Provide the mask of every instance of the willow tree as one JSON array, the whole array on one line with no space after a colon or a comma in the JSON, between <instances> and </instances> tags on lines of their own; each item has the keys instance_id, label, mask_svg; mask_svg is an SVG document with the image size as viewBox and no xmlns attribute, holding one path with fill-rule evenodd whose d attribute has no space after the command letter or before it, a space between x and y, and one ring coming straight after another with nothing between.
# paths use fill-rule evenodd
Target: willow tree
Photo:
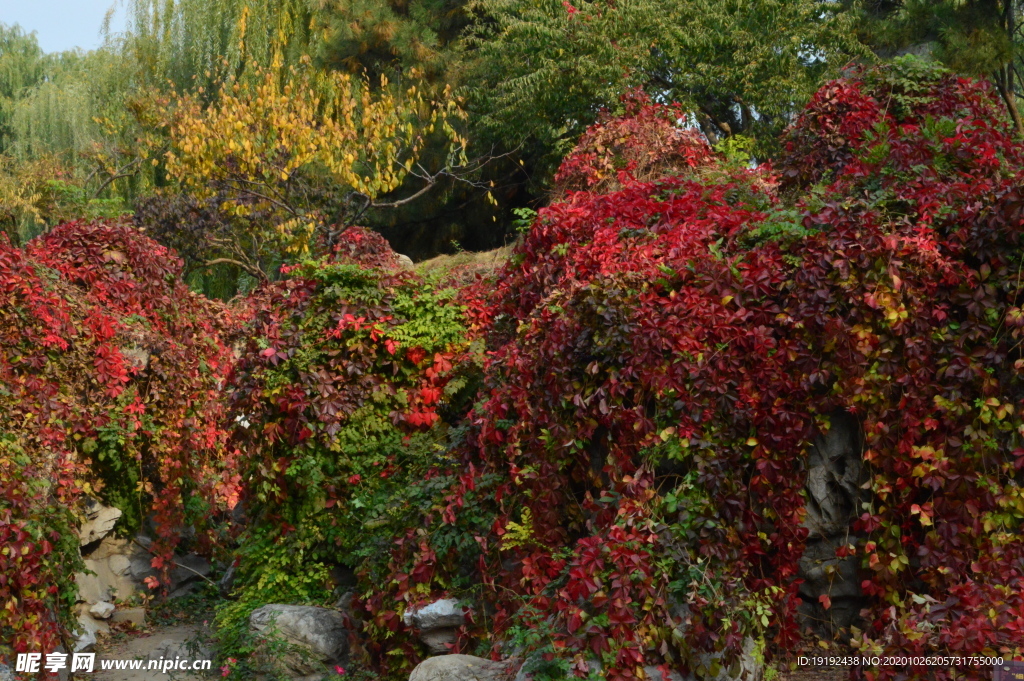
<instances>
[{"instance_id":1,"label":"willow tree","mask_svg":"<svg viewBox=\"0 0 1024 681\"><path fill-rule=\"evenodd\" d=\"M0 152L6 152L11 145L13 133L12 122L14 110L18 103L32 87L43 80L47 73L50 64L33 33L25 33L18 25L8 26L0 23Z\"/></svg>"},{"instance_id":2,"label":"willow tree","mask_svg":"<svg viewBox=\"0 0 1024 681\"><path fill-rule=\"evenodd\" d=\"M318 23L306 0L130 0L128 8L128 25L123 35L111 37L116 48L132 62L138 78L150 85L162 86L169 82L178 90L213 91L228 78L239 78L254 64L268 68L275 54L281 55L287 66L296 65L316 41Z\"/></svg>"}]
</instances>

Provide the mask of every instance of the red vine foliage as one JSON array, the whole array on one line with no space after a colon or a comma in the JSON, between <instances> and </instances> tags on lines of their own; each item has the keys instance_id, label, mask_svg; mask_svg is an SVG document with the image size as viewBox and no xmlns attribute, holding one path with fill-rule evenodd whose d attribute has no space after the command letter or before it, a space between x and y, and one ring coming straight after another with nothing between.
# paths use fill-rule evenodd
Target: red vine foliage
<instances>
[{"instance_id":1,"label":"red vine foliage","mask_svg":"<svg viewBox=\"0 0 1024 681\"><path fill-rule=\"evenodd\" d=\"M724 652L723 663L738 655L746 637L762 642L770 658L801 646L797 568L806 537L803 489L809 443L839 409L862 425L868 480L864 505L837 556L858 555L867 604L851 643L864 654L1020 656L1024 651L1023 544L1018 537L1024 520L1021 313L1022 153L990 87L911 61L860 71L824 87L785 138L789 155L779 165L790 189L783 201L768 170L728 169L641 182L621 174L622 188L606 194L579 192L542 211L475 319L482 320L490 349L481 404L472 412L461 480L451 491L436 537L484 507L494 514L489 531L475 538L481 550L467 561L426 542L400 570L424 579L399 591L449 584L451 566L475 570L493 641L517 637L581 677L596 656L610 679L642 678L645 664L710 671L700 652ZM857 669L853 675L870 679L953 678L956 669L886 667Z\"/></svg>"},{"instance_id":2,"label":"red vine foliage","mask_svg":"<svg viewBox=\"0 0 1024 681\"><path fill-rule=\"evenodd\" d=\"M0 659L21 651L51 650L67 640L75 594L72 576L80 562L73 510L84 492L123 508L122 529L155 531L153 566L166 570L183 526L196 526L198 549L210 549L207 521L234 492L222 480L226 434L219 390L233 355L219 339L224 329L221 307L190 292L177 277L181 264L176 256L123 223L73 223L59 226L21 250L0 243L0 587Z\"/></svg>"},{"instance_id":3,"label":"red vine foliage","mask_svg":"<svg viewBox=\"0 0 1024 681\"><path fill-rule=\"evenodd\" d=\"M653 180L668 174L693 169L711 161L712 153L700 133L680 125L688 117L679 105L652 104L648 95L640 90L633 90L622 97L623 115L616 116L607 111L584 133L576 147L563 161L554 178L560 193L581 190L604 193L620 188L620 172L635 180Z\"/></svg>"}]
</instances>

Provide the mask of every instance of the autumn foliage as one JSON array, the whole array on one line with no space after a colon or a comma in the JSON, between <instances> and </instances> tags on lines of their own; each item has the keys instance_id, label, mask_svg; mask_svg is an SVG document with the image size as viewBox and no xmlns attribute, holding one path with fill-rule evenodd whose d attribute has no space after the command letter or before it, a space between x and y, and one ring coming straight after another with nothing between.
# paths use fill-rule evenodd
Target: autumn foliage
<instances>
[{"instance_id":1,"label":"autumn foliage","mask_svg":"<svg viewBox=\"0 0 1024 681\"><path fill-rule=\"evenodd\" d=\"M77 547L57 542L87 478L97 493L150 503L158 529L211 516L239 489L248 519L238 553L235 599L217 617L226 641L256 656L260 647L243 637L248 612L271 600L331 604L350 591L359 662L396 679L426 652L402 618L407 609L448 594L474 608L455 645L458 651L521 655L536 679L588 676L599 665L609 680L644 679L652 665L713 677L747 652L772 662L814 642L800 611L827 617L831 599L802 603L798 564L807 540L805 487L810 444L842 413L859 424L867 476L841 557L856 557L865 608L841 642L866 655L982 655L1010 659L1024 655L1023 542L1024 402L1021 291L1024 153L990 87L908 59L890 66L858 69L822 88L783 138L784 157L757 167L707 147L679 125L680 111L632 96L622 117L604 116L561 166L562 199L541 211L501 273L436 281L402 270L380 236L348 228L327 257L285 268L279 281L262 285L235 312L238 359L225 348L225 310L188 293L174 277L174 259L124 225L65 225L21 251L0 246L0 377L0 504L2 536L0 603L15 597L28 606L0 612L18 647L54 638L68 590L41 588ZM854 669L857 679L982 678L980 668L886 666Z\"/></svg>"},{"instance_id":2,"label":"autumn foliage","mask_svg":"<svg viewBox=\"0 0 1024 681\"><path fill-rule=\"evenodd\" d=\"M225 453L224 415L218 390L232 361L230 350L219 340L225 324L220 307L190 292L176 276L180 260L124 223L67 223L19 250L0 243L0 547L0 656L20 651L50 650L67 643L75 594L72 575L80 564L74 510L85 493L123 508L122 528L154 533L154 567L164 569L185 525L197 528L197 548L210 550L209 520L232 499L233 491L222 482L221 471L231 459Z\"/></svg>"},{"instance_id":3,"label":"autumn foliage","mask_svg":"<svg viewBox=\"0 0 1024 681\"><path fill-rule=\"evenodd\" d=\"M867 654L1020 656L1024 643L1020 527L1024 519L1021 358L1021 153L990 87L906 60L891 67L863 70L824 87L784 139L789 154L779 162L785 195L769 167L747 170L711 160L701 169L642 183L621 172L622 188L607 194L579 192L542 211L480 312L490 350L483 388L462 453L464 471L435 530L487 507L495 517L472 560L438 551L396 552L413 562L401 571L421 579L402 593L443 592L451 570L474 567L491 640L527 641L561 671L583 675L596 657L610 679L641 678L646 664L715 673L703 652L721 651L727 667L749 636L771 658L801 645L796 569L806 536L803 488L809 443L839 409L861 424L870 479L843 555L859 556L867 606L850 642ZM952 678L950 669L886 667L854 670L868 679ZM485 501L466 501L481 486L490 490Z\"/></svg>"}]
</instances>

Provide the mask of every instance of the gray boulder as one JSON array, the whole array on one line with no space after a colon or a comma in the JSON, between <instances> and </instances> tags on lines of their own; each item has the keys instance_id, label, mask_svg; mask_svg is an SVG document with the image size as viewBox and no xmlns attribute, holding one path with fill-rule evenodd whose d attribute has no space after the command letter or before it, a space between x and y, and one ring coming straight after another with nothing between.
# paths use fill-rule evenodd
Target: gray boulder
<instances>
[{"instance_id":1,"label":"gray boulder","mask_svg":"<svg viewBox=\"0 0 1024 681\"><path fill-rule=\"evenodd\" d=\"M409 677L409 681L509 681L515 677L514 670L518 663L514 661L496 662L473 656L460 654L451 654L429 658L415 667Z\"/></svg>"},{"instance_id":2,"label":"gray boulder","mask_svg":"<svg viewBox=\"0 0 1024 681\"><path fill-rule=\"evenodd\" d=\"M82 612L78 617L79 632L74 645L74 652L90 652L94 650L97 643L97 634L100 632L108 633L110 630L108 625L104 622L96 620L87 613Z\"/></svg>"},{"instance_id":3,"label":"gray boulder","mask_svg":"<svg viewBox=\"0 0 1024 681\"><path fill-rule=\"evenodd\" d=\"M105 601L101 601L92 605L89 609L89 614L94 618L100 620L107 620L114 614L116 607L112 603Z\"/></svg>"},{"instance_id":4,"label":"gray boulder","mask_svg":"<svg viewBox=\"0 0 1024 681\"><path fill-rule=\"evenodd\" d=\"M332 665L343 664L348 656L348 635L343 614L334 610L311 606L271 604L257 609L250 615L249 624L253 630L269 638L276 638L286 643L291 650L279 660L288 674L294 677L305 677Z\"/></svg>"},{"instance_id":5,"label":"gray boulder","mask_svg":"<svg viewBox=\"0 0 1024 681\"><path fill-rule=\"evenodd\" d=\"M862 459L862 445L859 422L846 412L838 411L831 414L829 430L816 438L807 460L806 507L807 513L804 524L809 533L804 553L799 562L799 577L804 581L800 588L801 603L799 610L804 625L828 639L856 623L864 601L860 586L858 558L854 556L838 558L835 553L836 549L859 539L851 531L851 524L858 514L865 492L860 488L868 477ZM828 595L831 604L827 611L820 601L822 595Z\"/></svg>"},{"instance_id":6,"label":"gray boulder","mask_svg":"<svg viewBox=\"0 0 1024 681\"><path fill-rule=\"evenodd\" d=\"M807 514L804 523L809 532L808 540L812 540L844 535L848 532L851 519L857 514L863 493L860 488L866 478L861 456L860 429L856 419L844 412L836 412L830 418L831 424L828 432L818 436L809 454L807 465L808 471L806 487L807 495Z\"/></svg>"},{"instance_id":7,"label":"gray boulder","mask_svg":"<svg viewBox=\"0 0 1024 681\"><path fill-rule=\"evenodd\" d=\"M84 546L100 540L107 536L114 528L122 513L119 509L106 506L94 499L89 498L86 503L85 514L85 521L79 529L80 546Z\"/></svg>"},{"instance_id":8,"label":"gray boulder","mask_svg":"<svg viewBox=\"0 0 1024 681\"><path fill-rule=\"evenodd\" d=\"M433 654L444 654L450 650L450 645L457 641L457 629L465 623L466 609L455 599L442 599L431 603L421 608L407 610L402 617L405 625L419 630L419 638Z\"/></svg>"}]
</instances>

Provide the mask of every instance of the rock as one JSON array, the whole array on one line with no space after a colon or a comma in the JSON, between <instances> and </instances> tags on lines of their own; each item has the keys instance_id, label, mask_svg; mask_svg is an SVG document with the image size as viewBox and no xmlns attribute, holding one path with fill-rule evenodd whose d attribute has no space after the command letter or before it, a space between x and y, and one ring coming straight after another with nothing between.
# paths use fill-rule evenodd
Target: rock
<instances>
[{"instance_id":1,"label":"rock","mask_svg":"<svg viewBox=\"0 0 1024 681\"><path fill-rule=\"evenodd\" d=\"M827 433L817 437L808 457L807 490L808 494L807 515L804 524L809 532L808 540L844 535L848 532L851 518L858 512L863 492L860 487L866 479L862 464L859 425L853 417L843 412L836 412L831 417L831 426Z\"/></svg>"},{"instance_id":2,"label":"rock","mask_svg":"<svg viewBox=\"0 0 1024 681\"><path fill-rule=\"evenodd\" d=\"M92 549L85 557L84 564L88 572L93 574L77 573L76 580L79 590L79 600L91 604L103 601L111 602L115 599L127 599L136 593L145 591L143 580L156 572L149 566L150 554L135 541L108 536L97 543L90 545Z\"/></svg>"},{"instance_id":3,"label":"rock","mask_svg":"<svg viewBox=\"0 0 1024 681\"><path fill-rule=\"evenodd\" d=\"M207 578L213 568L206 559L193 553L175 557L176 568L171 572L171 590L167 597L172 598L178 598L192 593L200 580Z\"/></svg>"},{"instance_id":4,"label":"rock","mask_svg":"<svg viewBox=\"0 0 1024 681\"><path fill-rule=\"evenodd\" d=\"M721 664L721 653L702 653L697 655L695 660L691 660L690 665L692 675L685 677L674 677L670 675L670 679L680 678L684 681L761 681L763 674L763 656L757 654L757 644L753 638L748 637L744 641L741 656L729 666L720 666L717 675L711 673L716 663Z\"/></svg>"},{"instance_id":5,"label":"rock","mask_svg":"<svg viewBox=\"0 0 1024 681\"><path fill-rule=\"evenodd\" d=\"M85 514L85 521L79 531L80 545L84 546L100 540L107 536L113 529L122 513L119 509L106 506L93 499L88 499Z\"/></svg>"},{"instance_id":6,"label":"rock","mask_svg":"<svg viewBox=\"0 0 1024 681\"><path fill-rule=\"evenodd\" d=\"M410 270L414 270L415 266L413 260L408 256L401 254L396 253L395 255L399 268Z\"/></svg>"},{"instance_id":7,"label":"rock","mask_svg":"<svg viewBox=\"0 0 1024 681\"><path fill-rule=\"evenodd\" d=\"M105 601L99 601L91 606L88 611L91 616L96 619L103 620L109 619L114 614L116 607L112 603Z\"/></svg>"},{"instance_id":8,"label":"rock","mask_svg":"<svg viewBox=\"0 0 1024 681\"><path fill-rule=\"evenodd\" d=\"M453 599L441 599L421 608L407 610L402 617L405 624L418 630L420 639L434 654L444 654L450 650L450 646L457 641L457 629L465 623L465 613L466 609Z\"/></svg>"},{"instance_id":9,"label":"rock","mask_svg":"<svg viewBox=\"0 0 1024 681\"><path fill-rule=\"evenodd\" d=\"M517 665L516 661L496 662L473 656L460 654L451 654L429 658L415 667L409 677L409 681L504 681L513 679L514 675L512 671Z\"/></svg>"},{"instance_id":10,"label":"rock","mask_svg":"<svg viewBox=\"0 0 1024 681\"><path fill-rule=\"evenodd\" d=\"M132 607L130 608L119 608L114 612L109 621L112 623L120 623L129 622L138 628L145 624L146 614L146 608L142 607Z\"/></svg>"},{"instance_id":11,"label":"rock","mask_svg":"<svg viewBox=\"0 0 1024 681\"><path fill-rule=\"evenodd\" d=\"M334 604L334 608L346 614L351 615L351 610L352 602L356 595L354 591L345 591Z\"/></svg>"},{"instance_id":12,"label":"rock","mask_svg":"<svg viewBox=\"0 0 1024 681\"><path fill-rule=\"evenodd\" d=\"M95 574L80 573L76 573L75 578L76 584L78 588L78 599L90 605L100 602L107 601L111 598L109 587Z\"/></svg>"},{"instance_id":13,"label":"rock","mask_svg":"<svg viewBox=\"0 0 1024 681\"><path fill-rule=\"evenodd\" d=\"M109 633L109 627L105 622L97 621L88 614L84 613L78 616L79 627L81 631L76 640L74 646L74 652L90 652L94 650L97 642L97 632Z\"/></svg>"},{"instance_id":14,"label":"rock","mask_svg":"<svg viewBox=\"0 0 1024 681\"><path fill-rule=\"evenodd\" d=\"M0 681L14 681L13 675L10 669L6 664L0 663Z\"/></svg>"},{"instance_id":15,"label":"rock","mask_svg":"<svg viewBox=\"0 0 1024 681\"><path fill-rule=\"evenodd\" d=\"M117 599L125 599L130 597L139 587L138 583L131 577L128 558L120 554L100 560L85 559L83 562L89 573L78 573L75 578L79 589L79 600L90 604Z\"/></svg>"},{"instance_id":16,"label":"rock","mask_svg":"<svg viewBox=\"0 0 1024 681\"><path fill-rule=\"evenodd\" d=\"M174 558L177 565L171 575L172 583L177 586L208 577L211 571L211 565L206 559L194 554L181 555Z\"/></svg>"},{"instance_id":17,"label":"rock","mask_svg":"<svg viewBox=\"0 0 1024 681\"><path fill-rule=\"evenodd\" d=\"M669 670L668 675L664 674L658 666L644 666L645 676L653 681L684 681L684 677L678 672L673 670Z\"/></svg>"},{"instance_id":18,"label":"rock","mask_svg":"<svg viewBox=\"0 0 1024 681\"><path fill-rule=\"evenodd\" d=\"M803 624L827 639L856 623L864 601L860 586L858 557L837 558L834 551L841 546L856 542L858 538L851 533L851 524L858 514L864 494L861 486L867 478L862 461L862 445L859 422L846 412L839 411L831 414L829 430L816 438L807 460L807 513L804 524L809 533L804 553L799 562L799 577L804 581L800 588L801 602L799 609ZM826 594L832 603L827 611L818 599Z\"/></svg>"},{"instance_id":19,"label":"rock","mask_svg":"<svg viewBox=\"0 0 1024 681\"><path fill-rule=\"evenodd\" d=\"M151 566L151 555L148 553L143 553L130 557L129 572L133 580L139 583L144 583L144 580L148 577L157 575L157 571Z\"/></svg>"},{"instance_id":20,"label":"rock","mask_svg":"<svg viewBox=\"0 0 1024 681\"><path fill-rule=\"evenodd\" d=\"M461 606L457 600L451 599L441 599L421 608L405 610L403 617L405 624L422 630L461 626L465 621L465 608Z\"/></svg>"},{"instance_id":21,"label":"rock","mask_svg":"<svg viewBox=\"0 0 1024 681\"><path fill-rule=\"evenodd\" d=\"M125 359L138 370L143 370L148 367L150 358L150 352L143 348L136 346L124 347L120 348L120 352Z\"/></svg>"},{"instance_id":22,"label":"rock","mask_svg":"<svg viewBox=\"0 0 1024 681\"><path fill-rule=\"evenodd\" d=\"M320 671L310 661L326 666L344 663L348 653L348 633L342 613L325 608L306 606L273 604L262 606L251 613L249 622L252 629L268 637L278 637L288 644L299 649L298 654L286 654L280 661L292 675L308 675Z\"/></svg>"},{"instance_id":23,"label":"rock","mask_svg":"<svg viewBox=\"0 0 1024 681\"><path fill-rule=\"evenodd\" d=\"M229 596L233 588L233 586L236 576L236 565L231 565L226 570L218 582L218 587L220 594L224 597Z\"/></svg>"},{"instance_id":24,"label":"rock","mask_svg":"<svg viewBox=\"0 0 1024 681\"><path fill-rule=\"evenodd\" d=\"M152 556L146 548L151 543L148 538L141 536L128 540L108 536L90 545L92 549L83 561L87 571L76 575L76 580L79 590L79 600L91 604L117 599L124 600L137 593L147 593L146 578L159 576L157 572L151 565ZM177 566L171 571L170 597L188 594L195 583L209 575L211 567L207 560L194 554L173 557Z\"/></svg>"}]
</instances>

